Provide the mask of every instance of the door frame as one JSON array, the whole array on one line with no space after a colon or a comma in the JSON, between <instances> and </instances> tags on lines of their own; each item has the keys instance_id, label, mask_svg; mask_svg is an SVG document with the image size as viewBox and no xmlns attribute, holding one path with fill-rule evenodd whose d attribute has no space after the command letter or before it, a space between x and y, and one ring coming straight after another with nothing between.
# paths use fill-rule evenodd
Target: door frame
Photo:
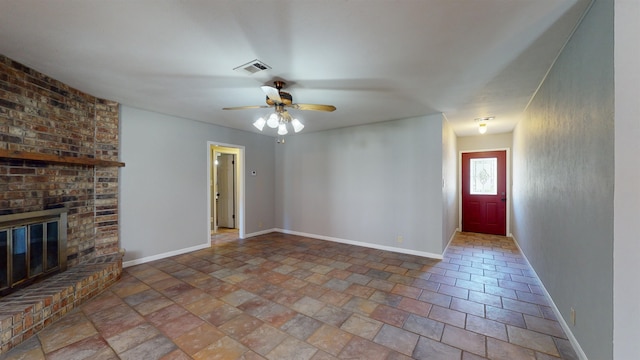
<instances>
[{"instance_id":1,"label":"door frame","mask_svg":"<svg viewBox=\"0 0 640 360\"><path fill-rule=\"evenodd\" d=\"M216 230L216 225L212 225L211 219L215 216L215 206L213 206L215 198L212 190L216 169L214 163L214 152L220 152L224 153L226 152L216 150L215 147L220 147L229 148L231 153L236 155L236 162L235 166L236 170L235 190L236 202L236 225L239 231L239 239L245 239L245 181L244 177L245 161L245 147L239 145L207 141L207 200L207 241L211 245L211 233Z\"/></svg>"},{"instance_id":2,"label":"door frame","mask_svg":"<svg viewBox=\"0 0 640 360\"><path fill-rule=\"evenodd\" d=\"M463 209L462 202L462 153L475 153L493 151L506 151L506 220L506 236L512 237L510 225L511 211L511 161L510 148L488 148L486 149L460 150L458 156L458 174L457 178L458 184L458 206L459 212L458 216L459 222L458 229L462 230L462 213Z\"/></svg>"}]
</instances>

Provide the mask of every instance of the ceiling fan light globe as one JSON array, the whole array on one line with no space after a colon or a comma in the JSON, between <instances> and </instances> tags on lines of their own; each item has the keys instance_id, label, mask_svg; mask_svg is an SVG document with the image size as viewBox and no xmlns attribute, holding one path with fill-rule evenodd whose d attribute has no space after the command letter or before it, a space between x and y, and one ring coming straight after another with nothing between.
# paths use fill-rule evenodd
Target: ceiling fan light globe
<instances>
[{"instance_id":1,"label":"ceiling fan light globe","mask_svg":"<svg viewBox=\"0 0 640 360\"><path fill-rule=\"evenodd\" d=\"M485 123L481 123L480 125L479 123L479 127L478 130L480 134L485 134L487 131L487 124Z\"/></svg>"},{"instance_id":2,"label":"ceiling fan light globe","mask_svg":"<svg viewBox=\"0 0 640 360\"><path fill-rule=\"evenodd\" d=\"M279 119L277 115L278 114L272 113L274 114L271 114L266 123L268 127L273 128L277 128L279 124Z\"/></svg>"},{"instance_id":3,"label":"ceiling fan light globe","mask_svg":"<svg viewBox=\"0 0 640 360\"><path fill-rule=\"evenodd\" d=\"M287 128L285 123L280 123L278 127L278 135L286 135L288 132Z\"/></svg>"},{"instance_id":4,"label":"ceiling fan light globe","mask_svg":"<svg viewBox=\"0 0 640 360\"><path fill-rule=\"evenodd\" d=\"M296 118L294 118L291 122L293 128L295 133L297 133L303 130L305 126Z\"/></svg>"},{"instance_id":5,"label":"ceiling fan light globe","mask_svg":"<svg viewBox=\"0 0 640 360\"><path fill-rule=\"evenodd\" d=\"M264 118L260 117L260 118L256 120L253 124L253 126L257 128L258 130L262 131L266 123L266 121Z\"/></svg>"}]
</instances>

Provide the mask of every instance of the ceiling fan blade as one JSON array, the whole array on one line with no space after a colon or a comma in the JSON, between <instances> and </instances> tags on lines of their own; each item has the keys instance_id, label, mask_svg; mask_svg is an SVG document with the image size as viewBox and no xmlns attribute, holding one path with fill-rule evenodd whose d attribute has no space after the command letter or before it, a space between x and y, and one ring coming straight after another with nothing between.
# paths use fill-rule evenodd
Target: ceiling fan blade
<instances>
[{"instance_id":1,"label":"ceiling fan blade","mask_svg":"<svg viewBox=\"0 0 640 360\"><path fill-rule=\"evenodd\" d=\"M269 108L272 106L262 105L256 105L252 106L248 106L230 107L226 107L222 109L224 110L235 110L254 109L265 108Z\"/></svg>"},{"instance_id":2,"label":"ceiling fan blade","mask_svg":"<svg viewBox=\"0 0 640 360\"><path fill-rule=\"evenodd\" d=\"M312 104L293 104L289 107L299 110L323 111L330 112L335 111L336 107L332 105Z\"/></svg>"},{"instance_id":3,"label":"ceiling fan blade","mask_svg":"<svg viewBox=\"0 0 640 360\"><path fill-rule=\"evenodd\" d=\"M283 103L278 89L270 86L262 86L261 88L266 95L270 99L274 102L280 104L278 103Z\"/></svg>"}]
</instances>

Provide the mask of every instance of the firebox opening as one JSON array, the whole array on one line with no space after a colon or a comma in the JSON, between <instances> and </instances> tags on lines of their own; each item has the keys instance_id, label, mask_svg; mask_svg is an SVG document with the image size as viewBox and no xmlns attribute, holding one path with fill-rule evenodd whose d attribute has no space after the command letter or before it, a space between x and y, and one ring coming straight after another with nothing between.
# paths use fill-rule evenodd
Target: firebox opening
<instances>
[{"instance_id":1,"label":"firebox opening","mask_svg":"<svg viewBox=\"0 0 640 360\"><path fill-rule=\"evenodd\" d=\"M67 264L66 244L67 238L67 208L58 208L47 210L0 216L0 257L6 265L0 265L0 296L4 296L26 286L59 272L66 270Z\"/></svg>"}]
</instances>

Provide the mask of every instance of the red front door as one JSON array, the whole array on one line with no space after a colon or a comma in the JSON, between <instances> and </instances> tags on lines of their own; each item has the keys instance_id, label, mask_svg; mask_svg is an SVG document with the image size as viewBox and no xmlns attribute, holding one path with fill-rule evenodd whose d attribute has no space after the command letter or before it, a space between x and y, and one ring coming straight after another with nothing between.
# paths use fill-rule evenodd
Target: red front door
<instances>
[{"instance_id":1,"label":"red front door","mask_svg":"<svg viewBox=\"0 0 640 360\"><path fill-rule=\"evenodd\" d=\"M498 151L462 153L462 231L501 235L506 235L506 150Z\"/></svg>"}]
</instances>

